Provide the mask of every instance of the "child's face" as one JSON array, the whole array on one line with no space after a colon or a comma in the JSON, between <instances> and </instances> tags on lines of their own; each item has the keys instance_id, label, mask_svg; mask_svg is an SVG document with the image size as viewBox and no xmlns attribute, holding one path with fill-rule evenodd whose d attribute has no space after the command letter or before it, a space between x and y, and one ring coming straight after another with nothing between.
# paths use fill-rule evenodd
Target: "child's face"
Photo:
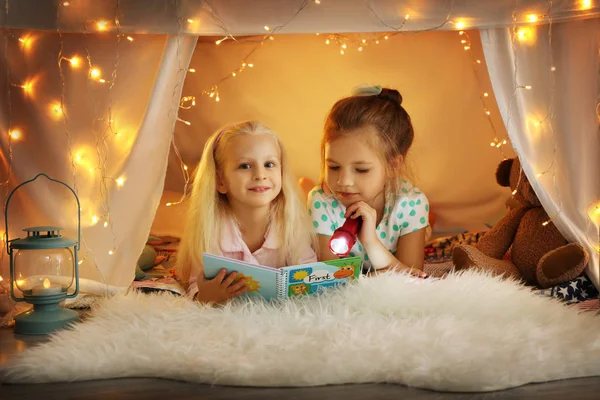
<instances>
[{"instance_id":1,"label":"child's face","mask_svg":"<svg viewBox=\"0 0 600 400\"><path fill-rule=\"evenodd\" d=\"M250 135L241 135L231 139L225 148L224 161L219 171L219 178L217 184L217 189L221 194L226 194L230 203L243 206L258 207L269 205L281 191L282 182L281 156L279 147L276 141L272 136L264 134L254 134Z\"/></svg>"},{"instance_id":2,"label":"child's face","mask_svg":"<svg viewBox=\"0 0 600 400\"><path fill-rule=\"evenodd\" d=\"M368 135L375 135L374 127L365 126L338 138L325 145L325 161L326 165L325 176L325 181L329 188L335 193L342 203L346 207L358 201L364 201L371 205L376 197L383 193L387 177L385 165L367 142Z\"/></svg>"}]
</instances>

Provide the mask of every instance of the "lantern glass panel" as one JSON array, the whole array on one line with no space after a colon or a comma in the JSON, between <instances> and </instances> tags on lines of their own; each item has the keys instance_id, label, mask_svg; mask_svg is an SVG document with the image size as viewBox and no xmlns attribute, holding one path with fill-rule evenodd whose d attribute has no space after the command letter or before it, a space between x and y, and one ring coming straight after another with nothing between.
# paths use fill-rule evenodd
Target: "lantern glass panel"
<instances>
[{"instance_id":1,"label":"lantern glass panel","mask_svg":"<svg viewBox=\"0 0 600 400\"><path fill-rule=\"evenodd\" d=\"M27 292L32 291L32 294L52 294L56 292L66 292L70 287L74 280L74 256L71 248L55 248L53 249L23 249L17 250L14 256L15 282L18 289L23 292Z\"/></svg>"}]
</instances>

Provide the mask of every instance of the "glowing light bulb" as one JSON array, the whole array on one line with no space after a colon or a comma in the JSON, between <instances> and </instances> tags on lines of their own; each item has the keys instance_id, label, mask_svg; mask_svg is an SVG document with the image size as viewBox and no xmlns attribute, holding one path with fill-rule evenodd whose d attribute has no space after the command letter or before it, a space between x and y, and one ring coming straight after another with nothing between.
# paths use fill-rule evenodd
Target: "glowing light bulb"
<instances>
[{"instance_id":1,"label":"glowing light bulb","mask_svg":"<svg viewBox=\"0 0 600 400\"><path fill-rule=\"evenodd\" d=\"M215 101L218 102L220 101L220 99L218 95L217 94Z\"/></svg>"},{"instance_id":2,"label":"glowing light bulb","mask_svg":"<svg viewBox=\"0 0 600 400\"><path fill-rule=\"evenodd\" d=\"M33 80L28 80L20 87L24 89L25 94L30 95L33 93Z\"/></svg>"},{"instance_id":3,"label":"glowing light bulb","mask_svg":"<svg viewBox=\"0 0 600 400\"><path fill-rule=\"evenodd\" d=\"M193 68L188 69L188 71L194 73L197 71Z\"/></svg>"},{"instance_id":4,"label":"glowing light bulb","mask_svg":"<svg viewBox=\"0 0 600 400\"><path fill-rule=\"evenodd\" d=\"M538 16L534 14L531 14L527 15L527 20L532 23L534 23L538 21Z\"/></svg>"},{"instance_id":5,"label":"glowing light bulb","mask_svg":"<svg viewBox=\"0 0 600 400\"><path fill-rule=\"evenodd\" d=\"M544 222L543 221L542 226L547 226L550 222L550 220Z\"/></svg>"},{"instance_id":6,"label":"glowing light bulb","mask_svg":"<svg viewBox=\"0 0 600 400\"><path fill-rule=\"evenodd\" d=\"M362 39L362 42L363 44L366 43L366 39Z\"/></svg>"},{"instance_id":7,"label":"glowing light bulb","mask_svg":"<svg viewBox=\"0 0 600 400\"><path fill-rule=\"evenodd\" d=\"M236 72L232 72L232 76L235 77L237 75Z\"/></svg>"},{"instance_id":8,"label":"glowing light bulb","mask_svg":"<svg viewBox=\"0 0 600 400\"><path fill-rule=\"evenodd\" d=\"M22 48L22 49L26 51L30 49L32 45L34 40L33 36L29 35L24 35L26 36L21 37L18 39Z\"/></svg>"},{"instance_id":9,"label":"glowing light bulb","mask_svg":"<svg viewBox=\"0 0 600 400\"><path fill-rule=\"evenodd\" d=\"M53 102L50 106L51 113L54 118L56 119L63 115L63 109L61 106L60 102Z\"/></svg>"},{"instance_id":10,"label":"glowing light bulb","mask_svg":"<svg viewBox=\"0 0 600 400\"><path fill-rule=\"evenodd\" d=\"M385 37L384 35L384 39L387 40L389 39L389 36L386 35Z\"/></svg>"},{"instance_id":11,"label":"glowing light bulb","mask_svg":"<svg viewBox=\"0 0 600 400\"><path fill-rule=\"evenodd\" d=\"M92 217L92 224L94 224L94 225L99 221L99 217L95 215L93 216Z\"/></svg>"},{"instance_id":12,"label":"glowing light bulb","mask_svg":"<svg viewBox=\"0 0 600 400\"><path fill-rule=\"evenodd\" d=\"M314 0L314 3L318 5L322 3L321 2L320 0Z\"/></svg>"},{"instance_id":13,"label":"glowing light bulb","mask_svg":"<svg viewBox=\"0 0 600 400\"><path fill-rule=\"evenodd\" d=\"M464 50L469 50L470 48L470 46L464 46Z\"/></svg>"},{"instance_id":14,"label":"glowing light bulb","mask_svg":"<svg viewBox=\"0 0 600 400\"><path fill-rule=\"evenodd\" d=\"M528 42L533 41L533 33L532 28L526 27L524 27L517 30L517 38L519 41Z\"/></svg>"},{"instance_id":15,"label":"glowing light bulb","mask_svg":"<svg viewBox=\"0 0 600 400\"><path fill-rule=\"evenodd\" d=\"M65 7L67 7L71 4L67 1L66 1L61 4Z\"/></svg>"},{"instance_id":16,"label":"glowing light bulb","mask_svg":"<svg viewBox=\"0 0 600 400\"><path fill-rule=\"evenodd\" d=\"M117 186L122 187L124 185L125 179L124 177L120 177L115 180L115 181L117 185Z\"/></svg>"},{"instance_id":17,"label":"glowing light bulb","mask_svg":"<svg viewBox=\"0 0 600 400\"><path fill-rule=\"evenodd\" d=\"M130 36L127 36L127 40L131 42L134 41L134 38Z\"/></svg>"},{"instance_id":18,"label":"glowing light bulb","mask_svg":"<svg viewBox=\"0 0 600 400\"><path fill-rule=\"evenodd\" d=\"M187 19L187 22L190 23L194 23L194 20L192 19Z\"/></svg>"},{"instance_id":19,"label":"glowing light bulb","mask_svg":"<svg viewBox=\"0 0 600 400\"><path fill-rule=\"evenodd\" d=\"M264 28L266 31L270 31L270 27L268 26L264 26Z\"/></svg>"},{"instance_id":20,"label":"glowing light bulb","mask_svg":"<svg viewBox=\"0 0 600 400\"><path fill-rule=\"evenodd\" d=\"M597 203L589 207L587 211L588 216L596 226L600 227L600 202Z\"/></svg>"},{"instance_id":21,"label":"glowing light bulb","mask_svg":"<svg viewBox=\"0 0 600 400\"><path fill-rule=\"evenodd\" d=\"M344 49L348 48L347 47L347 45L346 44L342 44L341 48L342 47Z\"/></svg>"},{"instance_id":22,"label":"glowing light bulb","mask_svg":"<svg viewBox=\"0 0 600 400\"><path fill-rule=\"evenodd\" d=\"M516 188L515 190L512 191L512 195L514 196L517 192Z\"/></svg>"},{"instance_id":23,"label":"glowing light bulb","mask_svg":"<svg viewBox=\"0 0 600 400\"><path fill-rule=\"evenodd\" d=\"M532 89L532 86L528 85L524 87L526 88L525 89L529 90Z\"/></svg>"},{"instance_id":24,"label":"glowing light bulb","mask_svg":"<svg viewBox=\"0 0 600 400\"><path fill-rule=\"evenodd\" d=\"M325 42L328 46L330 44L330 40L328 39L327 38Z\"/></svg>"},{"instance_id":25,"label":"glowing light bulb","mask_svg":"<svg viewBox=\"0 0 600 400\"><path fill-rule=\"evenodd\" d=\"M13 129L9 134L12 140L20 140L22 135L20 130L16 129Z\"/></svg>"},{"instance_id":26,"label":"glowing light bulb","mask_svg":"<svg viewBox=\"0 0 600 400\"><path fill-rule=\"evenodd\" d=\"M537 177L539 178L540 177L544 174L541 173L537 173L536 176Z\"/></svg>"},{"instance_id":27,"label":"glowing light bulb","mask_svg":"<svg viewBox=\"0 0 600 400\"><path fill-rule=\"evenodd\" d=\"M168 208L169 207L173 205L173 203L169 202L165 204Z\"/></svg>"},{"instance_id":28,"label":"glowing light bulb","mask_svg":"<svg viewBox=\"0 0 600 400\"><path fill-rule=\"evenodd\" d=\"M556 71L556 67L554 66L553 66L549 69L553 72Z\"/></svg>"},{"instance_id":29,"label":"glowing light bulb","mask_svg":"<svg viewBox=\"0 0 600 400\"><path fill-rule=\"evenodd\" d=\"M99 79L100 84L101 83L105 83L107 81L104 79Z\"/></svg>"},{"instance_id":30,"label":"glowing light bulb","mask_svg":"<svg viewBox=\"0 0 600 400\"><path fill-rule=\"evenodd\" d=\"M586 10L592 8L592 1L590 0L582 0L581 3L581 8L582 10Z\"/></svg>"},{"instance_id":31,"label":"glowing light bulb","mask_svg":"<svg viewBox=\"0 0 600 400\"><path fill-rule=\"evenodd\" d=\"M97 68L92 68L90 71L90 76L93 78L99 78L101 75L101 71Z\"/></svg>"},{"instance_id":32,"label":"glowing light bulb","mask_svg":"<svg viewBox=\"0 0 600 400\"><path fill-rule=\"evenodd\" d=\"M341 56L342 55L346 54L345 53L343 49L341 50L340 51Z\"/></svg>"},{"instance_id":33,"label":"glowing light bulb","mask_svg":"<svg viewBox=\"0 0 600 400\"><path fill-rule=\"evenodd\" d=\"M481 60L478 59L477 58L476 63L481 64Z\"/></svg>"},{"instance_id":34,"label":"glowing light bulb","mask_svg":"<svg viewBox=\"0 0 600 400\"><path fill-rule=\"evenodd\" d=\"M460 21L455 24L456 28L461 29L465 28L465 23L462 21Z\"/></svg>"},{"instance_id":35,"label":"glowing light bulb","mask_svg":"<svg viewBox=\"0 0 600 400\"><path fill-rule=\"evenodd\" d=\"M107 226L108 228L108 223L106 220L103 225L105 229Z\"/></svg>"},{"instance_id":36,"label":"glowing light bulb","mask_svg":"<svg viewBox=\"0 0 600 400\"><path fill-rule=\"evenodd\" d=\"M405 15L405 20L408 20L410 17L410 15L408 14Z\"/></svg>"},{"instance_id":37,"label":"glowing light bulb","mask_svg":"<svg viewBox=\"0 0 600 400\"><path fill-rule=\"evenodd\" d=\"M183 167L183 169L187 171L188 170L188 166L184 164Z\"/></svg>"},{"instance_id":38,"label":"glowing light bulb","mask_svg":"<svg viewBox=\"0 0 600 400\"><path fill-rule=\"evenodd\" d=\"M468 41L465 40L461 40L461 43L464 44Z\"/></svg>"},{"instance_id":39,"label":"glowing light bulb","mask_svg":"<svg viewBox=\"0 0 600 400\"><path fill-rule=\"evenodd\" d=\"M487 109L485 113L489 116L489 115L492 113L488 110Z\"/></svg>"},{"instance_id":40,"label":"glowing light bulb","mask_svg":"<svg viewBox=\"0 0 600 400\"><path fill-rule=\"evenodd\" d=\"M108 22L103 20L101 20L96 23L98 24L96 24L99 31L103 31L107 30L108 26Z\"/></svg>"},{"instance_id":41,"label":"glowing light bulb","mask_svg":"<svg viewBox=\"0 0 600 400\"><path fill-rule=\"evenodd\" d=\"M114 253L114 251L113 250L109 250L108 253L109 255L113 255Z\"/></svg>"},{"instance_id":42,"label":"glowing light bulb","mask_svg":"<svg viewBox=\"0 0 600 400\"><path fill-rule=\"evenodd\" d=\"M463 35L464 33L465 32L461 30L460 32L459 30L459 35Z\"/></svg>"},{"instance_id":43,"label":"glowing light bulb","mask_svg":"<svg viewBox=\"0 0 600 400\"><path fill-rule=\"evenodd\" d=\"M83 260L79 260L78 263L78 265L81 265L83 262Z\"/></svg>"},{"instance_id":44,"label":"glowing light bulb","mask_svg":"<svg viewBox=\"0 0 600 400\"><path fill-rule=\"evenodd\" d=\"M362 47L358 47L358 51L361 52L362 52L363 48Z\"/></svg>"},{"instance_id":45,"label":"glowing light bulb","mask_svg":"<svg viewBox=\"0 0 600 400\"><path fill-rule=\"evenodd\" d=\"M484 97L488 97L490 95L486 92L482 95L484 95Z\"/></svg>"},{"instance_id":46,"label":"glowing light bulb","mask_svg":"<svg viewBox=\"0 0 600 400\"><path fill-rule=\"evenodd\" d=\"M252 65L254 64L250 63L247 65L251 68L254 66Z\"/></svg>"},{"instance_id":47,"label":"glowing light bulb","mask_svg":"<svg viewBox=\"0 0 600 400\"><path fill-rule=\"evenodd\" d=\"M72 58L68 60L70 63L72 67L76 68L80 65L81 59L77 56L73 56Z\"/></svg>"}]
</instances>

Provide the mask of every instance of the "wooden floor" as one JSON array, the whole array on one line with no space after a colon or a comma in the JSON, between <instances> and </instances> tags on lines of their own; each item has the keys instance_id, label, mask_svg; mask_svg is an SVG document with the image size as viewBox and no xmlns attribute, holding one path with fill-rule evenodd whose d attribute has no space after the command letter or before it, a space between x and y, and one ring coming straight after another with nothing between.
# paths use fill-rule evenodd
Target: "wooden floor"
<instances>
[{"instance_id":1,"label":"wooden floor","mask_svg":"<svg viewBox=\"0 0 600 400\"><path fill-rule=\"evenodd\" d=\"M252 388L213 386L158 379L117 379L71 383L64 383L33 385L0 385L0 399L17 399L21 400L40 399L107 399L111 400L130 399L245 399L326 399L330 400L415 399L424 400L441 399L480 400L499 399L575 399L579 400L600 398L600 377L594 377L528 385L510 390L488 393L442 393L388 384L345 385L308 388ZM8 362L19 353L31 346L44 341L44 337L16 335L11 329L0 328L0 365Z\"/></svg>"}]
</instances>

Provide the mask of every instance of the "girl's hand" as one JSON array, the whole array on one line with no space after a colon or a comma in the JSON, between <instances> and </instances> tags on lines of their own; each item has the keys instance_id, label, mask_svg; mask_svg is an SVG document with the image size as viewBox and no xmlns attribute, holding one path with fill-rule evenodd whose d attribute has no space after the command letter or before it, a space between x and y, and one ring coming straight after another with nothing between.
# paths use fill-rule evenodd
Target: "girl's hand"
<instances>
[{"instance_id":1,"label":"girl's hand","mask_svg":"<svg viewBox=\"0 0 600 400\"><path fill-rule=\"evenodd\" d=\"M421 278L425 279L431 277L423 271L415 268L406 267L397 265L393 267L388 267L376 270L370 271L367 275L376 275L377 273L381 273L390 271L394 271L404 273L408 272L408 274L414 277Z\"/></svg>"},{"instance_id":2,"label":"girl's hand","mask_svg":"<svg viewBox=\"0 0 600 400\"><path fill-rule=\"evenodd\" d=\"M238 272L231 272L228 276L226 269L221 269L214 279L207 280L203 279L201 275L197 281L198 291L195 297L198 301L207 303L211 302L218 303L223 303L232 298L240 295L248 290L244 279L239 279L236 283L235 280Z\"/></svg>"},{"instance_id":3,"label":"girl's hand","mask_svg":"<svg viewBox=\"0 0 600 400\"><path fill-rule=\"evenodd\" d=\"M362 216L363 221L362 226L358 234L358 239L364 246L368 246L372 243L379 241L376 230L377 218L377 211L363 201L358 201L348 207L345 214L345 218L350 218L355 219Z\"/></svg>"}]
</instances>

